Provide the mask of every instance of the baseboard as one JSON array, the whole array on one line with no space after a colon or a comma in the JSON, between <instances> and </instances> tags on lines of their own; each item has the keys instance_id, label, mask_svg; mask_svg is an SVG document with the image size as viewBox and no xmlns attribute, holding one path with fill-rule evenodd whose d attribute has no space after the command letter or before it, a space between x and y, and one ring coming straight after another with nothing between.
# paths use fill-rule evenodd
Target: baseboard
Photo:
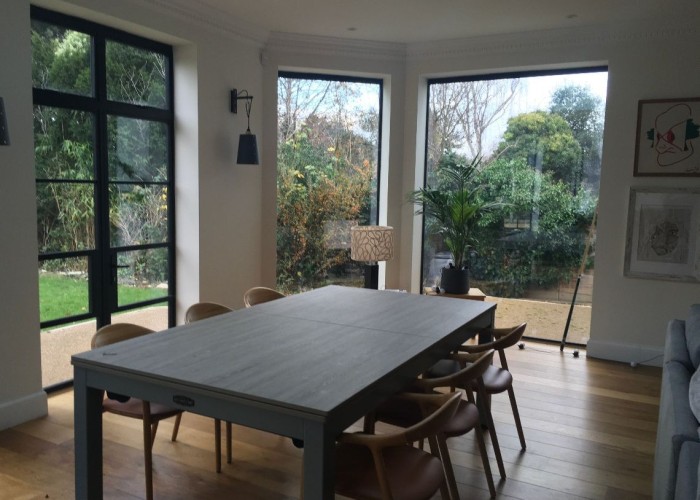
<instances>
[{"instance_id":1,"label":"baseboard","mask_svg":"<svg viewBox=\"0 0 700 500\"><path fill-rule=\"evenodd\" d=\"M625 344L605 341L598 341L590 339L587 344L586 351L588 357L596 358L627 363L634 363L661 367L663 362L663 347L657 347Z\"/></svg>"},{"instance_id":2,"label":"baseboard","mask_svg":"<svg viewBox=\"0 0 700 500\"><path fill-rule=\"evenodd\" d=\"M48 412L47 398L47 394L42 390L24 397L0 404L0 431L34 419L46 416Z\"/></svg>"}]
</instances>

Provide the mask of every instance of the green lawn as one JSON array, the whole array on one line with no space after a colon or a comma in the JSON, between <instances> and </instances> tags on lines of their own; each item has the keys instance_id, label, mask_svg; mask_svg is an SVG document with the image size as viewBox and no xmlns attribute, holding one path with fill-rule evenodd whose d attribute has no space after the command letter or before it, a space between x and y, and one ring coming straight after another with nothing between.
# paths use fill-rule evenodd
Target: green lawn
<instances>
[{"instance_id":1,"label":"green lawn","mask_svg":"<svg viewBox=\"0 0 700 500\"><path fill-rule=\"evenodd\" d=\"M88 283L85 279L50 273L39 273L40 309L41 321L45 321L70 316L87 313L89 305L88 298ZM161 297L167 295L167 289L160 289L141 287L119 286L118 291L120 305L133 303Z\"/></svg>"}]
</instances>

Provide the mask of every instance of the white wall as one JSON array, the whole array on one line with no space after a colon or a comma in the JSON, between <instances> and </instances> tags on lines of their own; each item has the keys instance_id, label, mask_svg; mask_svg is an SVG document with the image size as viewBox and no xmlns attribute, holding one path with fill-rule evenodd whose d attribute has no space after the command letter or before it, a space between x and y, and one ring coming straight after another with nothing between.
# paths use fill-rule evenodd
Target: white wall
<instances>
[{"instance_id":1,"label":"white wall","mask_svg":"<svg viewBox=\"0 0 700 500\"><path fill-rule=\"evenodd\" d=\"M4 99L11 142L10 146L0 146L0 270L0 395L0 430L45 414L47 410L46 397L42 390L38 309L36 218L32 136L31 51L29 36L29 3L22 0L12 0L3 3L0 21L0 94Z\"/></svg>"}]
</instances>

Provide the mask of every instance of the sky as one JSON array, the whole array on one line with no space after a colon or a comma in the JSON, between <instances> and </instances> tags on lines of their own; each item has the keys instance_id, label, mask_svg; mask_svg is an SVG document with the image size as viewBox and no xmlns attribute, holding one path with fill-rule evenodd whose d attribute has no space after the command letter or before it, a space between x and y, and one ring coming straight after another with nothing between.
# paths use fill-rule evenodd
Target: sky
<instances>
[{"instance_id":1,"label":"sky","mask_svg":"<svg viewBox=\"0 0 700 500\"><path fill-rule=\"evenodd\" d=\"M515 98L510 110L507 115L493 124L487 132L484 145L486 149L485 153L489 154L495 150L506 127L508 118L521 114L541 110L545 111L549 108L552 95L557 89L567 85L576 85L588 88L592 94L598 97L605 103L607 92L607 72L589 73L527 77L521 79L521 95Z\"/></svg>"}]
</instances>

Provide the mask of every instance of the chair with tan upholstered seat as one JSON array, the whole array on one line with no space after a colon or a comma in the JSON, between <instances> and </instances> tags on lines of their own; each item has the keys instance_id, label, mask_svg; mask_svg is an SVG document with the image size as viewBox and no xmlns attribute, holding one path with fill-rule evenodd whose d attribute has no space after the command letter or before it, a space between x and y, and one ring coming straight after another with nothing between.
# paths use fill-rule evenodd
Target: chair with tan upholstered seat
<instances>
[{"instance_id":1,"label":"chair with tan upholstered seat","mask_svg":"<svg viewBox=\"0 0 700 500\"><path fill-rule=\"evenodd\" d=\"M143 420L144 460L146 487L146 496L148 500L152 500L153 496L152 471L152 448L154 443L159 422L170 417L177 417L170 440L175 441L178 433L182 411L157 403L152 403L135 398L108 393L113 399L108 398L103 400L103 411L131 418ZM93 349L109 345L126 340L153 333L153 330L130 323L116 323L99 328L92 338L91 345Z\"/></svg>"}]
</instances>

